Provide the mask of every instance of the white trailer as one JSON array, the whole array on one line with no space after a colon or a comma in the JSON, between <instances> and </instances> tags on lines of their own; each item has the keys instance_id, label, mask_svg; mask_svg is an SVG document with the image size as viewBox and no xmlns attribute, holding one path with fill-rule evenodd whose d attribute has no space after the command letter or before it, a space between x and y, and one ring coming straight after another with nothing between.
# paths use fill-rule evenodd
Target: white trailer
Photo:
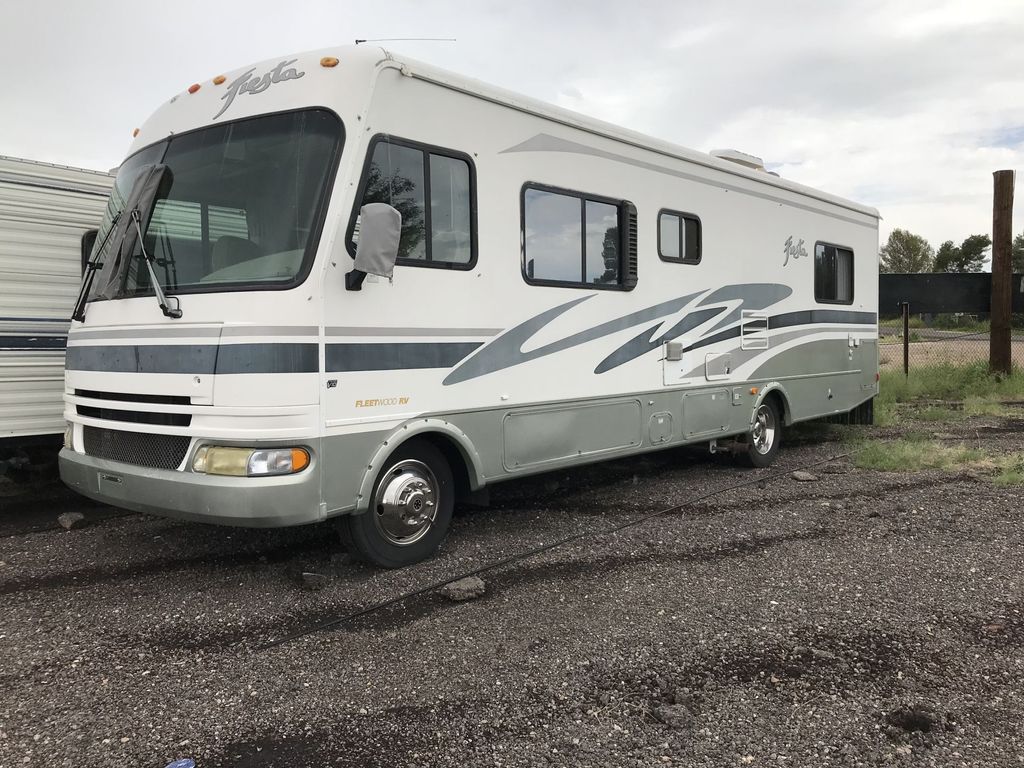
<instances>
[{"instance_id":1,"label":"white trailer","mask_svg":"<svg viewBox=\"0 0 1024 768\"><path fill-rule=\"evenodd\" d=\"M690 443L738 440L744 458L762 467L774 459L784 424L838 414L868 415L877 387L877 211L767 174L749 155L710 156L646 137L364 45L274 59L205 81L170 99L142 126L120 171L90 270L68 342L63 478L80 492L115 505L185 519L249 526L294 525L338 517L343 534L364 557L387 567L413 562L435 551L448 527L454 500L500 480Z\"/></svg>"},{"instance_id":2,"label":"white trailer","mask_svg":"<svg viewBox=\"0 0 1024 768\"><path fill-rule=\"evenodd\" d=\"M0 441L20 442L34 436L59 435L65 430L63 394L64 352L71 311L81 280L83 236L100 223L114 179L107 173L0 156Z\"/></svg>"}]
</instances>

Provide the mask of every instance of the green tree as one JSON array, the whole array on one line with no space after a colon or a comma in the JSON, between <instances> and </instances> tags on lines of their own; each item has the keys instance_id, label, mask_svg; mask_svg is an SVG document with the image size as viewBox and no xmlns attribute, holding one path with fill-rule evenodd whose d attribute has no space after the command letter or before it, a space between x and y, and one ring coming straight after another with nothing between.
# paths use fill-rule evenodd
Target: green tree
<instances>
[{"instance_id":1,"label":"green tree","mask_svg":"<svg viewBox=\"0 0 1024 768\"><path fill-rule=\"evenodd\" d=\"M906 230L897 228L890 233L887 243L880 249L880 270L885 273L915 273L932 271L935 253L931 245L922 237Z\"/></svg>"},{"instance_id":2,"label":"green tree","mask_svg":"<svg viewBox=\"0 0 1024 768\"><path fill-rule=\"evenodd\" d=\"M1013 239L1011 255L1013 273L1024 273L1024 231Z\"/></svg>"},{"instance_id":3,"label":"green tree","mask_svg":"<svg viewBox=\"0 0 1024 768\"><path fill-rule=\"evenodd\" d=\"M945 241L940 248L935 259L933 271L938 272L963 273L974 273L982 271L983 267L991 241L988 235L976 234L968 237L958 246L952 241Z\"/></svg>"},{"instance_id":4,"label":"green tree","mask_svg":"<svg viewBox=\"0 0 1024 768\"><path fill-rule=\"evenodd\" d=\"M952 264L958 261L960 257L960 248L951 240L947 240L941 244L936 254L932 271L937 272L943 272L956 271L949 268Z\"/></svg>"}]
</instances>

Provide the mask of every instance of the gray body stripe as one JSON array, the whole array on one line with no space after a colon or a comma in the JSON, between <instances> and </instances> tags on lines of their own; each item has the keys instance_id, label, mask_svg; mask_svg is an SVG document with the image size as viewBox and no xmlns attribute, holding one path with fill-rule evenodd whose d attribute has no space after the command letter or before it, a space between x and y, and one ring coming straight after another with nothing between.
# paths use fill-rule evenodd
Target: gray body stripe
<instances>
[{"instance_id":1,"label":"gray body stripe","mask_svg":"<svg viewBox=\"0 0 1024 768\"><path fill-rule=\"evenodd\" d=\"M845 330L852 331L856 330L863 331L863 327L852 326L848 328L832 328L828 329L812 328L790 331L770 336L770 345L778 345L794 339L820 334L824 331L841 331ZM775 351L771 346L766 349L756 349L744 350L740 347L736 347L723 351L727 354L733 355L732 368L735 369L758 356ZM702 362L687 373L684 378L704 376L705 364Z\"/></svg>"},{"instance_id":2,"label":"gray body stripe","mask_svg":"<svg viewBox=\"0 0 1024 768\"><path fill-rule=\"evenodd\" d=\"M113 372L175 374L223 374L315 372L319 370L317 344L268 344L194 345L129 345L68 347L66 365L67 370Z\"/></svg>"},{"instance_id":3,"label":"gray body stripe","mask_svg":"<svg viewBox=\"0 0 1024 768\"><path fill-rule=\"evenodd\" d=\"M794 326L799 325L837 323L850 324L867 324L874 325L877 321L877 313L845 310L807 310L780 314L771 317L768 324L770 329Z\"/></svg>"},{"instance_id":4,"label":"gray body stripe","mask_svg":"<svg viewBox=\"0 0 1024 768\"><path fill-rule=\"evenodd\" d=\"M504 330L500 328L434 328L398 327L394 328L382 327L327 327L326 336L357 337L403 337L407 336L416 337L439 336L457 337L468 336L496 336Z\"/></svg>"},{"instance_id":5,"label":"gray body stripe","mask_svg":"<svg viewBox=\"0 0 1024 768\"><path fill-rule=\"evenodd\" d=\"M80 340L159 339L173 338L178 339L203 338L219 338L221 331L220 327L210 328L169 328L147 329L121 329L78 331L72 330L69 334L69 346Z\"/></svg>"},{"instance_id":6,"label":"gray body stripe","mask_svg":"<svg viewBox=\"0 0 1024 768\"><path fill-rule=\"evenodd\" d=\"M319 336L319 328L315 326L224 326L221 331L221 337L251 336L260 337L289 336Z\"/></svg>"},{"instance_id":7,"label":"gray body stripe","mask_svg":"<svg viewBox=\"0 0 1024 768\"><path fill-rule=\"evenodd\" d=\"M238 336L270 337L275 336L319 336L318 326L227 326L207 328L168 328L146 329L118 329L70 332L69 343L73 343L79 340L154 339L179 339L186 340L198 338L212 338Z\"/></svg>"},{"instance_id":8,"label":"gray body stripe","mask_svg":"<svg viewBox=\"0 0 1024 768\"><path fill-rule=\"evenodd\" d=\"M792 201L778 195L750 190L740 186L713 180L694 174L676 170L652 163L631 158L546 134L541 133L517 145L505 149L500 153L527 152L555 152L579 154L603 158L662 174L680 178L700 184L728 190L827 216L853 224L875 229L878 222L867 222L812 206ZM802 193L831 206L844 207L840 203L822 199L806 193ZM795 195L803 194L794 190L786 190ZM866 217L871 216L867 213L862 213Z\"/></svg>"},{"instance_id":9,"label":"gray body stripe","mask_svg":"<svg viewBox=\"0 0 1024 768\"><path fill-rule=\"evenodd\" d=\"M453 342L449 343L381 343L377 344L343 343L326 345L326 371L331 372L343 372L414 369L450 368L482 345L477 342Z\"/></svg>"}]
</instances>

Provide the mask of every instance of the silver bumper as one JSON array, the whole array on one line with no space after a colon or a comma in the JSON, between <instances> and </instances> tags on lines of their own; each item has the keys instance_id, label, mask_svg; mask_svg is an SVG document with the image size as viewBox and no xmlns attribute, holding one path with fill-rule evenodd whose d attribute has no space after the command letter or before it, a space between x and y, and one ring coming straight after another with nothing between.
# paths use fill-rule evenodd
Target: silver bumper
<instances>
[{"instance_id":1,"label":"silver bumper","mask_svg":"<svg viewBox=\"0 0 1024 768\"><path fill-rule=\"evenodd\" d=\"M295 475L258 478L228 477L147 468L100 459L63 448L59 455L60 474L63 481L74 490L88 497L117 507L168 517L207 523L251 527L281 527L321 521L319 466L315 459L310 467Z\"/></svg>"}]
</instances>

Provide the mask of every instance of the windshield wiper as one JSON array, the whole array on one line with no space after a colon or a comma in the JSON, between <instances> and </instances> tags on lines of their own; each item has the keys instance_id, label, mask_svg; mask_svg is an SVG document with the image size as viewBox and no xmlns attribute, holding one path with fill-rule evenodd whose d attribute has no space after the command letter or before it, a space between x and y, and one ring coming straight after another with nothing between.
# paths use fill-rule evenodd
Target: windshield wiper
<instances>
[{"instance_id":1,"label":"windshield wiper","mask_svg":"<svg viewBox=\"0 0 1024 768\"><path fill-rule=\"evenodd\" d=\"M140 220L140 216L137 206L130 213L131 221L135 227L138 236L140 249L147 266L150 278L154 288L154 292L159 304L160 308L165 316L174 319L182 318L182 312L178 298L166 296L158 279L153 265L155 260L146 250ZM174 301L174 306L170 307L167 303L169 299Z\"/></svg>"},{"instance_id":2,"label":"windshield wiper","mask_svg":"<svg viewBox=\"0 0 1024 768\"><path fill-rule=\"evenodd\" d=\"M103 267L103 263L98 260L111 236L116 228L122 212L118 212L112 219L107 232L99 247L94 249L94 256L86 265L85 272L79 294L75 304L71 319L75 321L84 322L86 304L96 272Z\"/></svg>"}]
</instances>

